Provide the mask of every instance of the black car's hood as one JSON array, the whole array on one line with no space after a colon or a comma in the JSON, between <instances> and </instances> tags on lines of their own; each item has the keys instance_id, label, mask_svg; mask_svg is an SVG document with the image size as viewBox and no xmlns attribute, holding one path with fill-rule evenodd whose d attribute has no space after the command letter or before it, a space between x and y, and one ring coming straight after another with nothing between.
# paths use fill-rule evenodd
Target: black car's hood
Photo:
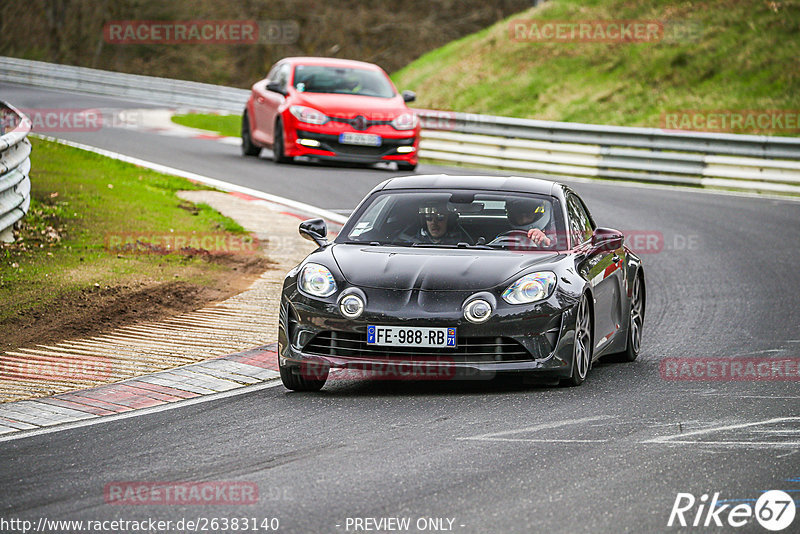
<instances>
[{"instance_id":1,"label":"black car's hood","mask_svg":"<svg viewBox=\"0 0 800 534\"><path fill-rule=\"evenodd\" d=\"M520 252L497 250L414 248L339 244L331 247L331 251L345 279L351 284L362 287L404 290L416 289L425 290L483 290L492 288L508 280L521 271L533 266L552 261L559 254L551 252Z\"/></svg>"}]
</instances>

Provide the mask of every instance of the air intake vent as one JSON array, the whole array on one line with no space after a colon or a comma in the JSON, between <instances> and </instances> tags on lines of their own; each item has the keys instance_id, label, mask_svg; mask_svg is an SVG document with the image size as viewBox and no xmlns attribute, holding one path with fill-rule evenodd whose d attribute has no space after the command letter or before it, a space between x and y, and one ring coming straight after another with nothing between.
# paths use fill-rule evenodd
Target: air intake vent
<instances>
[{"instance_id":1,"label":"air intake vent","mask_svg":"<svg viewBox=\"0 0 800 534\"><path fill-rule=\"evenodd\" d=\"M447 358L451 361L466 363L478 363L524 361L533 360L531 355L518 341L505 337L459 337L457 341L458 347L454 349L418 347L399 347L367 345L366 335L350 332L324 331L319 333L302 349L304 353L317 355L372 359L391 358L405 358L422 361L428 359Z\"/></svg>"}]
</instances>

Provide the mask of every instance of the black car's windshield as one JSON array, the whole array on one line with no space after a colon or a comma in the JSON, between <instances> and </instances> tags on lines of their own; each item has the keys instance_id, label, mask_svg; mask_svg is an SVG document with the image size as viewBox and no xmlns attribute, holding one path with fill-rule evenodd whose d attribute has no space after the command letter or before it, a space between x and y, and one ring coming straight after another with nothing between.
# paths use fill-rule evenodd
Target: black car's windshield
<instances>
[{"instance_id":1,"label":"black car's windshield","mask_svg":"<svg viewBox=\"0 0 800 534\"><path fill-rule=\"evenodd\" d=\"M394 97L395 93L387 78L379 71L366 69L311 65L297 65L295 69L293 83L294 87L298 92L347 94L388 98Z\"/></svg>"},{"instance_id":2,"label":"black car's windshield","mask_svg":"<svg viewBox=\"0 0 800 534\"><path fill-rule=\"evenodd\" d=\"M346 224L336 242L415 247L468 248L481 248L525 250L564 250L567 246L562 213L557 199L551 196L479 191L449 191L434 190L421 192L380 192L372 196Z\"/></svg>"}]
</instances>

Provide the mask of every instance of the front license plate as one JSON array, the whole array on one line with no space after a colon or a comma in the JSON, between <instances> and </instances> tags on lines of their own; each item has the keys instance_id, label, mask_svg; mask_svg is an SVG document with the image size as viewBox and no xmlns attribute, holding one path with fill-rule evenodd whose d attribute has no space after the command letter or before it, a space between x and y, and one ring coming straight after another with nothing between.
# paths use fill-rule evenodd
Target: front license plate
<instances>
[{"instance_id":1,"label":"front license plate","mask_svg":"<svg viewBox=\"0 0 800 534\"><path fill-rule=\"evenodd\" d=\"M456 348L456 328L380 326L370 325L367 329L367 343L371 345L425 347Z\"/></svg>"},{"instance_id":2,"label":"front license plate","mask_svg":"<svg viewBox=\"0 0 800 534\"><path fill-rule=\"evenodd\" d=\"M380 136L372 134L367 134L347 132L339 135L339 142L343 144L363 145L370 146L381 146L382 140Z\"/></svg>"}]
</instances>

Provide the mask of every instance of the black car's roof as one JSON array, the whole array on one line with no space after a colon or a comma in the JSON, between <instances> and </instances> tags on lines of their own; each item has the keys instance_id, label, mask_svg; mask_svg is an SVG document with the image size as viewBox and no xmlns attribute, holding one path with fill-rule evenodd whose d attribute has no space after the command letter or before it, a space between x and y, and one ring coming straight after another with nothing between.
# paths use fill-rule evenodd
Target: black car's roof
<instances>
[{"instance_id":1,"label":"black car's roof","mask_svg":"<svg viewBox=\"0 0 800 534\"><path fill-rule=\"evenodd\" d=\"M383 183L382 190L435 188L442 189L483 189L499 191L522 192L546 195L553 195L561 185L552 181L529 177L477 175L439 175L415 175L390 179Z\"/></svg>"}]
</instances>

